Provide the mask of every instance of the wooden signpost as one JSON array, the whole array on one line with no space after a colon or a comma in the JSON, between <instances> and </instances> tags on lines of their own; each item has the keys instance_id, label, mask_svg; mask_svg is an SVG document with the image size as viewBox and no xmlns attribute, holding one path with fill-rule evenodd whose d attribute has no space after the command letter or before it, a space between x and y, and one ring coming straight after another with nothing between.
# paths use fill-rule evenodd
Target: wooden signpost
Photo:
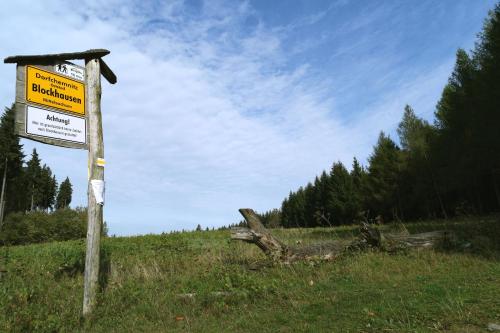
<instances>
[{"instance_id":1,"label":"wooden signpost","mask_svg":"<svg viewBox=\"0 0 500 333\"><path fill-rule=\"evenodd\" d=\"M89 149L88 212L87 245L85 263L83 307L83 316L89 316L95 304L98 282L100 254L100 238L103 221L104 187L104 150L101 111L100 107L101 95L101 74L112 84L117 82L116 76L102 59L110 51L102 49L95 49L82 52L44 55L14 56L5 58L3 63L17 63L16 77L15 130L18 136L44 143L68 148ZM84 59L86 68L75 65L67 60Z\"/></svg>"}]
</instances>

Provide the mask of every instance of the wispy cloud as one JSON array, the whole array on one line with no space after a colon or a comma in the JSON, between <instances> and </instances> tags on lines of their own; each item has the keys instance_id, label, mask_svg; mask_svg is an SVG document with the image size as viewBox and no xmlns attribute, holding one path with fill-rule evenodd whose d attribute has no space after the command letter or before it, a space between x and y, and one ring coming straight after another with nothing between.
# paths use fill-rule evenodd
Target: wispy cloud
<instances>
[{"instance_id":1,"label":"wispy cloud","mask_svg":"<svg viewBox=\"0 0 500 333\"><path fill-rule=\"evenodd\" d=\"M339 160L349 165L354 155L366 160L379 130L392 130L407 102L429 115L451 67L452 56L441 59L440 65L427 68L410 80L391 85L395 72L375 78L369 75L374 67L394 64L389 51L370 58L366 53L373 45L373 34L363 35L351 43L334 48L331 54L338 58L359 53L357 58L327 73L310 61L296 60L288 51L291 46L304 52L345 34L369 27L383 10L359 21L341 24L345 30L311 39L311 45L288 45L292 34L301 27L320 24L339 7L334 7L302 17L288 27L274 26L263 20L249 2L238 3L210 1L199 7L192 7L183 1L161 2L128 2L125 6L120 0L103 3L97 1L67 2L53 0L41 3L17 2L2 6L0 18L7 29L0 29L0 39L5 55L59 52L104 47L113 52L106 60L119 77L117 86L103 85L103 103L107 190L106 218L112 233L122 234L156 232L166 230L232 223L238 219L237 208L247 206L262 210L279 206L284 196ZM86 153L24 142L28 149L36 146L42 157L61 178L69 175L75 185L76 203L83 205L86 201ZM14 96L14 69L3 65L0 69L0 99L7 106ZM363 81L380 87L381 96L374 96L355 107L352 101L364 93Z\"/></svg>"}]
</instances>

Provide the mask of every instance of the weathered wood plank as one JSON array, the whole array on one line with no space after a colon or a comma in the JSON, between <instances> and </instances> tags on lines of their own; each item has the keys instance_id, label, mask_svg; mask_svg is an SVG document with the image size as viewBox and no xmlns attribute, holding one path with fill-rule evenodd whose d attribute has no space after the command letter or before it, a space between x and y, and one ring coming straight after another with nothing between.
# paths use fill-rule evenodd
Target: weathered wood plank
<instances>
[{"instance_id":1,"label":"weathered wood plank","mask_svg":"<svg viewBox=\"0 0 500 333\"><path fill-rule=\"evenodd\" d=\"M100 58L109 55L110 51L105 49L91 49L81 52L62 53L56 54L34 55L21 55L11 56L4 58L4 63L22 63L26 64L31 63L35 64L40 63L44 63L59 60L87 59Z\"/></svg>"},{"instance_id":2,"label":"weathered wood plank","mask_svg":"<svg viewBox=\"0 0 500 333\"><path fill-rule=\"evenodd\" d=\"M106 63L101 59L99 59L101 68L101 73L106 79L109 83L114 84L117 82L117 78L116 76Z\"/></svg>"},{"instance_id":3,"label":"weathered wood plank","mask_svg":"<svg viewBox=\"0 0 500 333\"><path fill-rule=\"evenodd\" d=\"M59 61L82 59L86 60L93 59L100 59L101 64L100 69L101 73L109 83L114 84L117 82L117 77L109 67L101 58L111 53L110 51L105 49L91 49L81 52L76 52L55 54L37 55L21 55L11 56L4 58L4 63L15 63L23 65L31 64L42 65L52 65Z\"/></svg>"}]
</instances>

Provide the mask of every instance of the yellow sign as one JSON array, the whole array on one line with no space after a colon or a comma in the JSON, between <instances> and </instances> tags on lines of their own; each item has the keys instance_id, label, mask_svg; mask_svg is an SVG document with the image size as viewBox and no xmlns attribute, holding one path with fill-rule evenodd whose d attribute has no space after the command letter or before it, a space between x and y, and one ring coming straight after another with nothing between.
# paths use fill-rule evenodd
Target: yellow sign
<instances>
[{"instance_id":1,"label":"yellow sign","mask_svg":"<svg viewBox=\"0 0 500 333\"><path fill-rule=\"evenodd\" d=\"M71 112L85 116L85 89L83 83L31 66L26 66L26 101L58 109L64 111Z\"/></svg>"}]
</instances>

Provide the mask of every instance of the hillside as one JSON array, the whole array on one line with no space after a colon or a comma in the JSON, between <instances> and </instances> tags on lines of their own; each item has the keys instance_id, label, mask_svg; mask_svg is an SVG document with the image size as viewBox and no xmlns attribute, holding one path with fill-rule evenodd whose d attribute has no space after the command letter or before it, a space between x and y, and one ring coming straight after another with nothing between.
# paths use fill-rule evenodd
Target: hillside
<instances>
[{"instance_id":1,"label":"hillside","mask_svg":"<svg viewBox=\"0 0 500 333\"><path fill-rule=\"evenodd\" d=\"M446 228L455 232L460 240L468 241L452 249L411 251L395 254L368 252L355 254L330 262L297 264L281 266L270 264L256 246L229 241L229 231L209 231L133 237L108 238L103 241L103 272L101 282L103 289L93 318L85 323L80 318L83 288L84 240L0 248L0 331L27 332L268 332L483 332L489 323L500 323L500 219L497 215L482 218L460 219L445 224L440 221L406 225L411 233ZM312 243L334 238L350 238L357 232L353 227L275 230L275 234L288 243Z\"/></svg>"}]
</instances>

